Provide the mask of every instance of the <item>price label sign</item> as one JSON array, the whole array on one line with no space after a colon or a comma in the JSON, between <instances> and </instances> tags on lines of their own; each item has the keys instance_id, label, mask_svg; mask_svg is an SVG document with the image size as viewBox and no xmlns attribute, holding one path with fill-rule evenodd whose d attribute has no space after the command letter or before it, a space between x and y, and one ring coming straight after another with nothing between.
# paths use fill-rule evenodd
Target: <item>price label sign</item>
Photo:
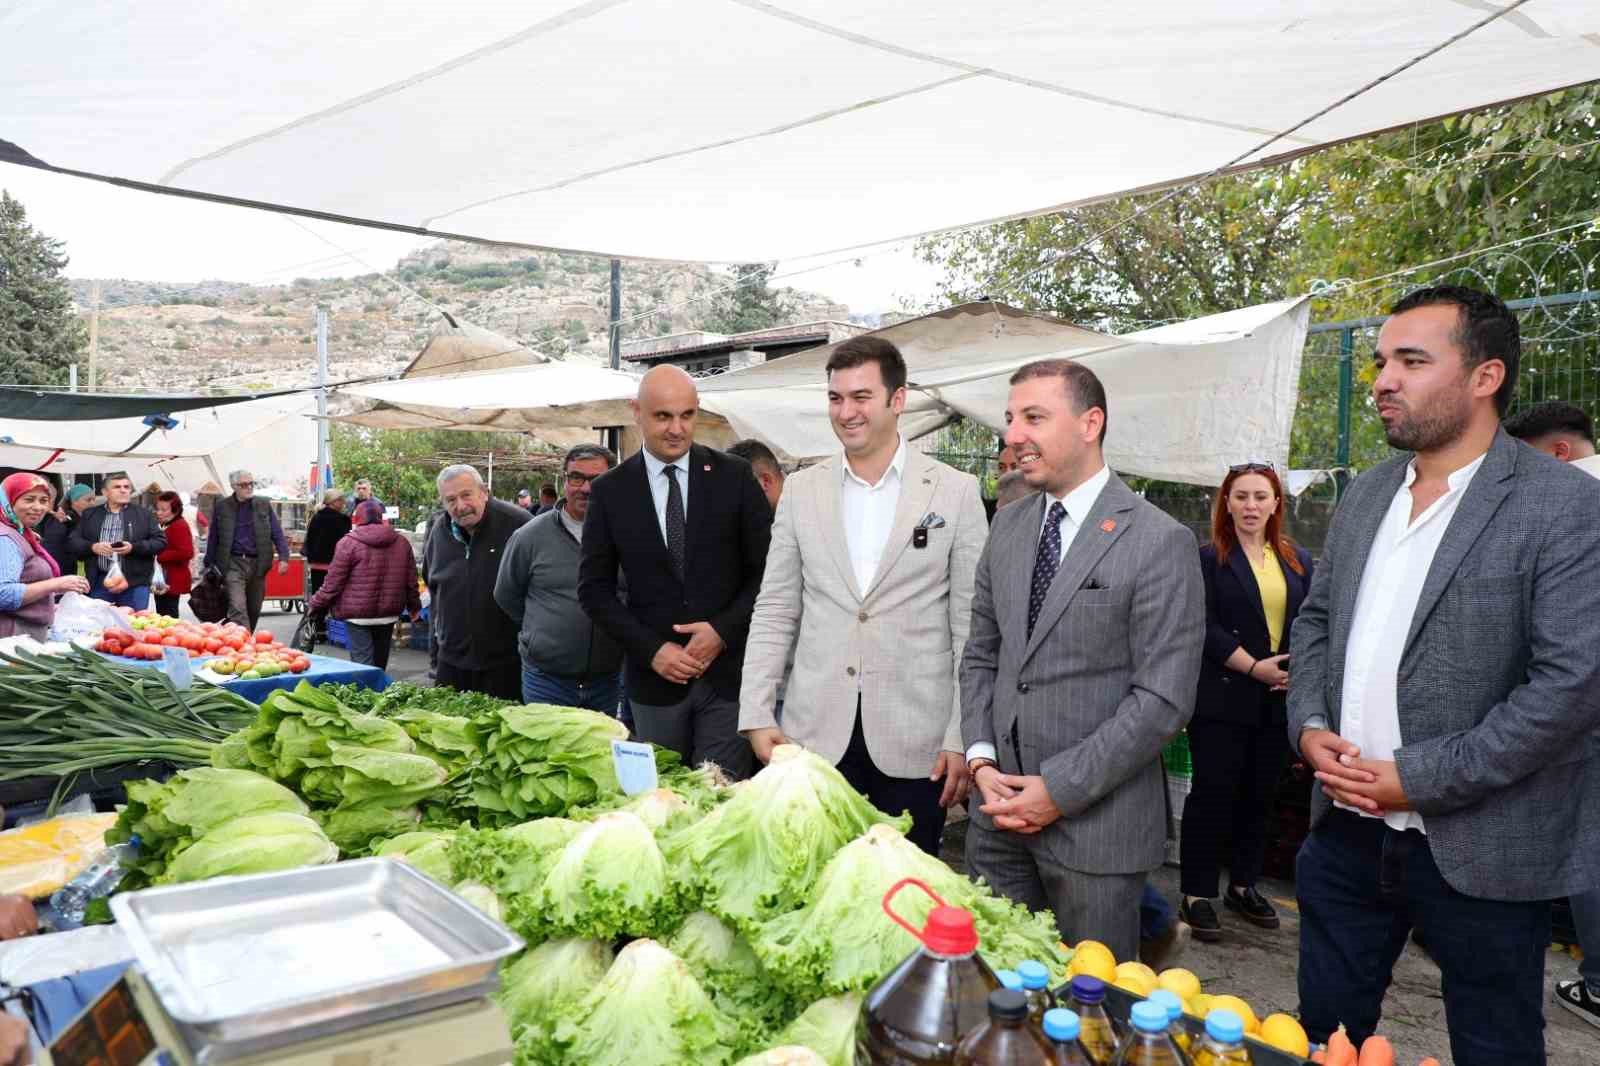
<instances>
[{"instance_id":1,"label":"price label sign","mask_svg":"<svg viewBox=\"0 0 1600 1066\"><path fill-rule=\"evenodd\" d=\"M191 659L186 649L168 646L163 648L163 664L162 669L172 681L173 685L179 689L188 689L192 687L193 667Z\"/></svg>"},{"instance_id":2,"label":"price label sign","mask_svg":"<svg viewBox=\"0 0 1600 1066\"><path fill-rule=\"evenodd\" d=\"M627 795L636 795L659 787L654 753L651 744L645 743L613 740L612 751L615 771L622 790Z\"/></svg>"}]
</instances>

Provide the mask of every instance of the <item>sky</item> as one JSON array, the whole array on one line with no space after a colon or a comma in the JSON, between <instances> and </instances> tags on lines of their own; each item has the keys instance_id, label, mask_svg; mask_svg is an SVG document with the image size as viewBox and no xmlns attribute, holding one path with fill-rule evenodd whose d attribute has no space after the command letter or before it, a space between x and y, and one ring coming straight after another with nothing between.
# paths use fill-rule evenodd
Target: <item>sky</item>
<instances>
[{"instance_id":1,"label":"sky","mask_svg":"<svg viewBox=\"0 0 1600 1066\"><path fill-rule=\"evenodd\" d=\"M407 235L128 190L101 183L0 163L0 187L22 202L34 227L65 242L69 277L188 282L214 279L253 284L286 283L297 277L348 276L389 270L402 255L430 242ZM932 297L939 272L918 260L907 245L872 251L853 261L839 255L779 263L777 274L797 273L774 283L821 293L862 314L920 307Z\"/></svg>"}]
</instances>

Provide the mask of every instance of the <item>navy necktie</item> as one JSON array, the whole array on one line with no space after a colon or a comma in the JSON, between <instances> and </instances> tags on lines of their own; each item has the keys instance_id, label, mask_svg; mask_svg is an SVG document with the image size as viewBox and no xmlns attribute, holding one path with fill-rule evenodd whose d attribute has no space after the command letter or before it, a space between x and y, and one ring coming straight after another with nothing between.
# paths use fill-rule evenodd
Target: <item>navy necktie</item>
<instances>
[{"instance_id":1,"label":"navy necktie","mask_svg":"<svg viewBox=\"0 0 1600 1066\"><path fill-rule=\"evenodd\" d=\"M1061 551L1061 523L1066 513L1060 500L1052 503L1046 517L1039 541L1033 573L1028 610L1027 634L1030 639L1037 619L1059 566Z\"/></svg>"},{"instance_id":2,"label":"navy necktie","mask_svg":"<svg viewBox=\"0 0 1600 1066\"><path fill-rule=\"evenodd\" d=\"M678 468L672 464L663 468L668 480L668 492L665 517L667 547L679 580L684 579L686 558L685 515L682 492L677 479Z\"/></svg>"}]
</instances>

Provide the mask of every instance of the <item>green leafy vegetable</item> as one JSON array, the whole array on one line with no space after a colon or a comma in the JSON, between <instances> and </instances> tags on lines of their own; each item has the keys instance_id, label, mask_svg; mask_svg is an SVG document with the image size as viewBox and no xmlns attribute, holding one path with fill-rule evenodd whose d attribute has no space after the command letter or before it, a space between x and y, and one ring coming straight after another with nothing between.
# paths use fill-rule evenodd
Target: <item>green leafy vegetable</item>
<instances>
[{"instance_id":1,"label":"green leafy vegetable","mask_svg":"<svg viewBox=\"0 0 1600 1066\"><path fill-rule=\"evenodd\" d=\"M480 824L505 825L544 815L558 815L621 792L612 761L611 741L627 739L627 728L610 716L587 710L538 704L504 708L475 725L482 740L483 757L473 768L459 797L478 808Z\"/></svg>"},{"instance_id":2,"label":"green leafy vegetable","mask_svg":"<svg viewBox=\"0 0 1600 1066\"><path fill-rule=\"evenodd\" d=\"M807 1046L779 1046L747 1057L739 1061L738 1066L836 1066Z\"/></svg>"},{"instance_id":3,"label":"green leafy vegetable","mask_svg":"<svg viewBox=\"0 0 1600 1066\"><path fill-rule=\"evenodd\" d=\"M466 881L455 885L452 891L482 912L497 921L502 920L502 904L493 890L478 882Z\"/></svg>"},{"instance_id":4,"label":"green leafy vegetable","mask_svg":"<svg viewBox=\"0 0 1600 1066\"><path fill-rule=\"evenodd\" d=\"M451 852L451 872L455 880L476 880L493 888L502 896L510 898L536 890L543 882L545 875L564 849L584 828L584 823L558 818L544 818L498 830L458 829Z\"/></svg>"},{"instance_id":5,"label":"green leafy vegetable","mask_svg":"<svg viewBox=\"0 0 1600 1066\"><path fill-rule=\"evenodd\" d=\"M436 881L447 885L454 882L451 860L451 850L455 836L452 832L432 831L407 832L382 842L373 848L373 855L393 858L410 864Z\"/></svg>"},{"instance_id":6,"label":"green leafy vegetable","mask_svg":"<svg viewBox=\"0 0 1600 1066\"><path fill-rule=\"evenodd\" d=\"M260 873L335 862L339 852L316 823L305 815L285 812L246 815L219 823L178 855L159 881L186 882L222 876Z\"/></svg>"},{"instance_id":7,"label":"green leafy vegetable","mask_svg":"<svg viewBox=\"0 0 1600 1066\"><path fill-rule=\"evenodd\" d=\"M778 1034L777 1044L804 1047L816 1053L827 1066L855 1066L857 1031L863 997L857 993L824 998L811 1005Z\"/></svg>"},{"instance_id":8,"label":"green leafy vegetable","mask_svg":"<svg viewBox=\"0 0 1600 1066\"><path fill-rule=\"evenodd\" d=\"M674 926L683 909L679 889L670 881L666 864L647 826L634 813L610 812L585 825L550 864L541 884L533 891L510 898L506 922L532 944L557 936L576 936L607 940L622 935L649 935Z\"/></svg>"},{"instance_id":9,"label":"green leafy vegetable","mask_svg":"<svg viewBox=\"0 0 1600 1066\"><path fill-rule=\"evenodd\" d=\"M685 962L721 1008L733 1016L750 1018L756 1025L756 1031L781 1022L791 1010L790 1002L775 985L744 938L714 915L704 911L695 911L688 916L678 930L666 940L665 946Z\"/></svg>"},{"instance_id":10,"label":"green leafy vegetable","mask_svg":"<svg viewBox=\"0 0 1600 1066\"><path fill-rule=\"evenodd\" d=\"M832 765L815 754L785 744L776 750L769 765L734 791L734 796L700 820L667 838L664 844L678 877L704 894L705 908L743 929L804 903L823 867L837 850L873 826L883 824L909 829L909 817L889 818L856 792Z\"/></svg>"},{"instance_id":11,"label":"green leafy vegetable","mask_svg":"<svg viewBox=\"0 0 1600 1066\"><path fill-rule=\"evenodd\" d=\"M518 1044L518 1063L566 1063L598 1066L722 1066L734 1058L739 1038L737 1025L718 1010L685 963L652 939L633 940L620 952L604 979L574 1006L563 1012L547 1036L530 1030Z\"/></svg>"},{"instance_id":12,"label":"green leafy vegetable","mask_svg":"<svg viewBox=\"0 0 1600 1066\"><path fill-rule=\"evenodd\" d=\"M566 1012L603 980L614 959L610 946L599 941L574 938L565 938L549 941L525 952L501 971L501 987L496 998L505 1012L514 1038L526 1026L544 1027L550 1019Z\"/></svg>"}]
</instances>

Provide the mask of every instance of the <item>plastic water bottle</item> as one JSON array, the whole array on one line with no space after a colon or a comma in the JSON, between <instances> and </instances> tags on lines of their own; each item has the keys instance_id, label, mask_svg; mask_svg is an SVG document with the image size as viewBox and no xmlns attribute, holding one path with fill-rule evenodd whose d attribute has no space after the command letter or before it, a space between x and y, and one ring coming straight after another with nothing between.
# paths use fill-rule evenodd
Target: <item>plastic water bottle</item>
<instances>
[{"instance_id":1,"label":"plastic water bottle","mask_svg":"<svg viewBox=\"0 0 1600 1066\"><path fill-rule=\"evenodd\" d=\"M1249 1054L1243 1043L1244 1028L1242 1020L1238 1014L1225 1008L1217 1008L1208 1013L1206 1019L1206 1034L1195 1051L1193 1060L1196 1065L1215 1066L1247 1066L1251 1061Z\"/></svg>"},{"instance_id":2,"label":"plastic water bottle","mask_svg":"<svg viewBox=\"0 0 1600 1066\"><path fill-rule=\"evenodd\" d=\"M1094 1066L1093 1060L1080 1042L1080 1020L1076 1014L1063 1008L1054 1008L1045 1012L1043 1019L1043 1030L1053 1050L1052 1066Z\"/></svg>"},{"instance_id":3,"label":"plastic water bottle","mask_svg":"<svg viewBox=\"0 0 1600 1066\"><path fill-rule=\"evenodd\" d=\"M134 839L107 848L100 852L88 866L69 882L51 895L50 902L63 928L76 928L82 925L89 904L94 900L110 896L138 855L138 840Z\"/></svg>"},{"instance_id":4,"label":"plastic water bottle","mask_svg":"<svg viewBox=\"0 0 1600 1066\"><path fill-rule=\"evenodd\" d=\"M1055 1006L1054 999L1049 990L1050 975L1046 966L1038 961L1028 960L1019 964L1017 968L1023 990L1027 993L1031 1017L1036 1024L1041 1023L1044 1013Z\"/></svg>"},{"instance_id":5,"label":"plastic water bottle","mask_svg":"<svg viewBox=\"0 0 1600 1066\"><path fill-rule=\"evenodd\" d=\"M1157 1003L1143 1001L1133 1007L1131 1014L1132 1031L1114 1061L1117 1066L1187 1066L1189 1060L1176 1046L1168 1034L1169 1023L1166 1009Z\"/></svg>"},{"instance_id":6,"label":"plastic water bottle","mask_svg":"<svg viewBox=\"0 0 1600 1066\"><path fill-rule=\"evenodd\" d=\"M1183 1008L1181 999L1173 992L1167 989L1158 989L1149 994L1148 1001L1160 1004L1167 1012L1169 1023L1169 1034L1177 1045L1186 1055L1192 1053L1192 1038L1183 1020Z\"/></svg>"}]
</instances>

